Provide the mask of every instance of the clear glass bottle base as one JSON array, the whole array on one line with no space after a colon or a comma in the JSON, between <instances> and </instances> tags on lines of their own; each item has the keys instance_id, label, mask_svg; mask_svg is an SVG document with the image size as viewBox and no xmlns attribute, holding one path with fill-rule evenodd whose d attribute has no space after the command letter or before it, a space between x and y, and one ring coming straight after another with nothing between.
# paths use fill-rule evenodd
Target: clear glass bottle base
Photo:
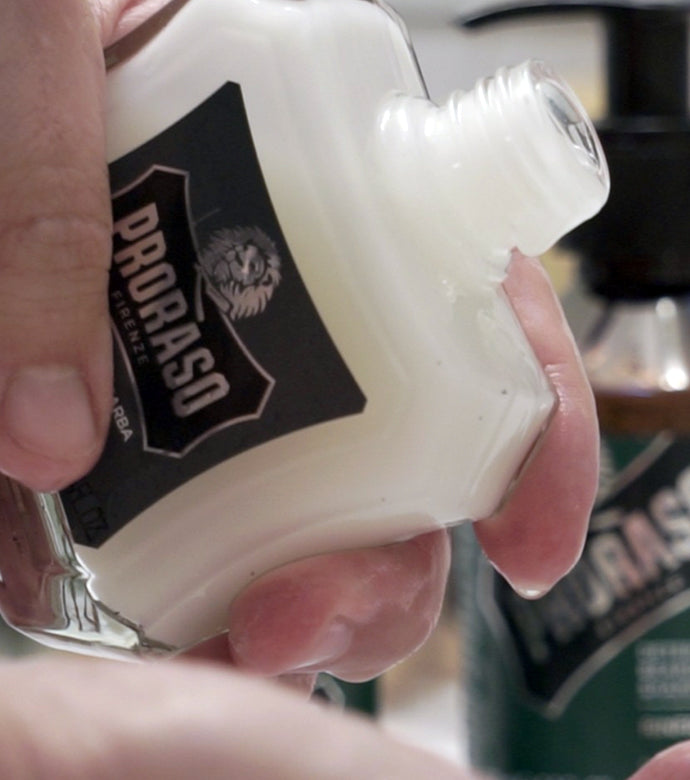
<instances>
[{"instance_id":1,"label":"clear glass bottle base","mask_svg":"<svg viewBox=\"0 0 690 780\"><path fill-rule=\"evenodd\" d=\"M148 638L140 627L110 609L93 596L90 587L90 574L80 562L75 550L58 497L51 494L37 494L7 477L0 475L0 610L8 623L22 633L44 645L91 655L125 658L163 656L174 653L177 649Z\"/></svg>"}]
</instances>

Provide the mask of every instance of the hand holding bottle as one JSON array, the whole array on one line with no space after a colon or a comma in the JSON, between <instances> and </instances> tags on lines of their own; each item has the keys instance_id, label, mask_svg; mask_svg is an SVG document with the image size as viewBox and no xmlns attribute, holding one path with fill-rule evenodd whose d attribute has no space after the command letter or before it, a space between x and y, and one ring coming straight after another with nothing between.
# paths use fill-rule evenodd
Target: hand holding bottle
<instances>
[{"instance_id":1,"label":"hand holding bottle","mask_svg":"<svg viewBox=\"0 0 690 780\"><path fill-rule=\"evenodd\" d=\"M66 0L58 5L12 0L0 9L0 95L3 107L0 129L0 470L39 490L57 489L84 474L99 455L111 410L111 341L106 296L111 237L110 210L101 110L104 82L102 47L165 4L157 0L138 3ZM262 577L235 600L229 615L230 643L215 641L204 651L231 660L236 666L269 675L326 669L349 680L375 675L422 644L435 623L443 596L449 553L445 532L435 532L408 542L375 549L329 555L293 564ZM596 478L596 434L591 397L555 297L544 274L534 261L515 257L506 288L559 397L559 406L541 443L500 515L476 525L486 552L517 589L534 594L545 590L575 562L580 549ZM158 697L202 681L184 666L157 672L143 666L104 676L101 685L117 694L119 673L152 693L137 707L155 722L159 717ZM59 696L44 707L45 717L56 719L63 706ZM220 727L228 711L210 707L207 715ZM65 686L61 695L80 701L73 687ZM31 690L32 675L23 673L23 690Z\"/></svg>"}]
</instances>

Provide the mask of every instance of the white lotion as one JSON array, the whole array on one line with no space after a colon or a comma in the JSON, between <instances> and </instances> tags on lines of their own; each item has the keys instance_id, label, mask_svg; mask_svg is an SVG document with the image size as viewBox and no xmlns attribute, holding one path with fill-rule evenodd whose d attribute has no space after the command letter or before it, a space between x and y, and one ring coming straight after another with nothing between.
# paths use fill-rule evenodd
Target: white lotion
<instances>
[{"instance_id":1,"label":"white lotion","mask_svg":"<svg viewBox=\"0 0 690 780\"><path fill-rule=\"evenodd\" d=\"M116 398L108 449L93 473L59 495L34 495L6 479L0 486L0 505L9 533L40 534L43 553L31 571L48 572L32 606L23 608L21 591L6 582L0 603L9 622L41 640L95 653L167 652L185 648L223 630L228 604L242 587L270 568L320 552L384 543L494 512L552 411L554 397L500 286L513 248L537 254L601 207L609 189L605 162L592 126L569 89L543 64L531 63L503 72L439 107L428 100L403 28L386 8L369 0L187 0L148 41L121 44L108 77L108 145L115 223L111 302L116 348Z\"/></svg>"}]
</instances>

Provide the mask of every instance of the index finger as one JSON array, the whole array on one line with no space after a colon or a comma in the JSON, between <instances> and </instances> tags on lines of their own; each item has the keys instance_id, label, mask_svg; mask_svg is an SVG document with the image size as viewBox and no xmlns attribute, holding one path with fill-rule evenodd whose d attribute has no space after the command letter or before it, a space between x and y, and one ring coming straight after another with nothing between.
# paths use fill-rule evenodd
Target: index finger
<instances>
[{"instance_id":1,"label":"index finger","mask_svg":"<svg viewBox=\"0 0 690 780\"><path fill-rule=\"evenodd\" d=\"M495 517L475 523L475 531L484 550L495 566L521 595L535 597L545 592L576 563L581 553L598 480L599 440L594 399L577 350L557 297L543 268L537 260L515 255L504 286L535 353L551 382L558 399L556 411L531 458L524 468L505 506Z\"/></svg>"}]
</instances>

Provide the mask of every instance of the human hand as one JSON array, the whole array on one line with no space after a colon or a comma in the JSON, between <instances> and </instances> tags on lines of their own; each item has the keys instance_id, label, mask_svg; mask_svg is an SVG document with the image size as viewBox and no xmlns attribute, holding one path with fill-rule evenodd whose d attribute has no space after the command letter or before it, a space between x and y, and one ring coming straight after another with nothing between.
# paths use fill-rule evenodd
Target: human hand
<instances>
[{"instance_id":1,"label":"human hand","mask_svg":"<svg viewBox=\"0 0 690 780\"><path fill-rule=\"evenodd\" d=\"M66 780L121 779L172 780L236 778L243 780L290 780L371 778L472 780L468 773L420 750L395 741L363 719L341 715L328 705L305 701L292 691L220 666L190 662L129 664L71 657L0 663L0 687L7 693L0 708L0 777L16 780Z\"/></svg>"},{"instance_id":2,"label":"human hand","mask_svg":"<svg viewBox=\"0 0 690 780\"><path fill-rule=\"evenodd\" d=\"M0 124L0 469L38 490L56 489L82 475L98 456L109 420L111 404L111 355L106 293L110 246L109 202L102 116L103 46L164 4L161 0L145 2L66 0L58 4L11 0L0 7L0 96L4 106ZM449 559L446 533L438 531L404 543L301 561L264 576L237 598L230 611L229 645L220 639L203 651L230 658L238 667L270 675L326 669L349 680L377 674L422 643L435 623L441 604ZM479 538L495 564L522 592L544 591L573 564L580 550L596 473L596 435L591 397L550 285L536 263L517 257L506 286L560 397L559 408L539 449L526 468L505 509L494 518L476 524Z\"/></svg>"}]
</instances>

